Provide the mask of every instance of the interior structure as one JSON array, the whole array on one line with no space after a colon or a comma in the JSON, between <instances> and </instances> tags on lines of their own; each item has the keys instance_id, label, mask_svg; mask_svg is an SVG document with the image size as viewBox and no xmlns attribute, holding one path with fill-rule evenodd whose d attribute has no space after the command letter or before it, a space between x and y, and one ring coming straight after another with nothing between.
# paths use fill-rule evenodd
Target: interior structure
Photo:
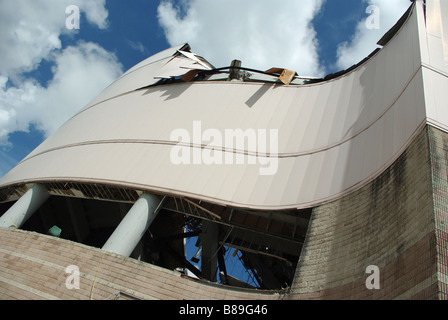
<instances>
[{"instance_id":1,"label":"interior structure","mask_svg":"<svg viewBox=\"0 0 448 320\"><path fill-rule=\"evenodd\" d=\"M298 210L264 211L235 208L185 198L165 196L160 212L133 252L130 257L172 270L178 270L189 276L230 286L274 290L288 289L291 285L306 233L312 209ZM138 191L109 186L66 182L68 183L46 183L45 187L53 195L22 225L21 229L55 236L98 248L102 247L140 195ZM0 211L6 212L14 202L0 203ZM16 186L10 189L15 191L24 190L26 186Z\"/></svg>"}]
</instances>

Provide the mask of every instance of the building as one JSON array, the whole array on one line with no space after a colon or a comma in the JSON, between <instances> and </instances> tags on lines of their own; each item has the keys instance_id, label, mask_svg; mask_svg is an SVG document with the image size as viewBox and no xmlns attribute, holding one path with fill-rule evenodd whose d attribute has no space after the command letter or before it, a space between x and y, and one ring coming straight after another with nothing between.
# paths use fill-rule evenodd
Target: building
<instances>
[{"instance_id":1,"label":"building","mask_svg":"<svg viewBox=\"0 0 448 320\"><path fill-rule=\"evenodd\" d=\"M381 47L355 66L322 79L304 78L290 70L275 68L265 71L246 69L236 59L229 67L217 68L191 51L187 44L166 50L145 60L129 70L38 147L0 180L0 299L104 299L115 297L142 299L446 299L448 279L448 207L448 3L439 0L423 1L414 2L398 22L378 43ZM255 280L251 284L232 275L227 271L229 255L236 255ZM186 239L196 239L198 253L190 259L186 257ZM200 267L191 263L200 259Z\"/></svg>"}]
</instances>

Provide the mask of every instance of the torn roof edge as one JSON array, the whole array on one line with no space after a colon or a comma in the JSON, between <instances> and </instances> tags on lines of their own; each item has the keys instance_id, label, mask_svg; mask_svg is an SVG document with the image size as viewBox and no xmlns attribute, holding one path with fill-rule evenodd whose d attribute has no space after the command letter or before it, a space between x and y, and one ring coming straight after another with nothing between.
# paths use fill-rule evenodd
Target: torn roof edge
<instances>
[{"instance_id":1,"label":"torn roof edge","mask_svg":"<svg viewBox=\"0 0 448 320\"><path fill-rule=\"evenodd\" d=\"M273 77L273 81L255 77L246 77L245 80L254 81L281 83L286 85L293 84L297 85L323 82L343 76L363 64L377 53L382 48L377 48L361 61L346 69L325 75L324 77L316 77L300 76L294 71L283 68L273 67L265 71L247 68L231 66L218 68L214 67L208 60L192 52L189 43L183 43L183 44L169 48L151 56L127 71L123 75L127 74L147 65L171 56L174 58L179 55L181 55L194 61L204 68L196 68L198 69L188 68L187 73L169 77L154 77L163 80L172 80L176 78L183 81L190 82L202 74L215 74L227 69L235 68L244 71L257 73ZM393 27L387 31L377 43L379 46L384 47L400 30L409 18L415 6L414 1ZM293 83L297 79L301 81L300 83ZM159 82L153 85L163 84Z\"/></svg>"}]
</instances>

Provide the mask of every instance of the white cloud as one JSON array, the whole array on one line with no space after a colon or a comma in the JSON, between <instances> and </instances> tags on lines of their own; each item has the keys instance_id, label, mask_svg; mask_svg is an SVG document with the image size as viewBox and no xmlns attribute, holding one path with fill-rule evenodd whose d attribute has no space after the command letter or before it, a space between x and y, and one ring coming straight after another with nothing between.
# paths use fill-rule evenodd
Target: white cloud
<instances>
[{"instance_id":1,"label":"white cloud","mask_svg":"<svg viewBox=\"0 0 448 320\"><path fill-rule=\"evenodd\" d=\"M65 10L68 5L74 4L79 6L81 12L84 12L88 21L100 28L105 28L107 25L107 18L108 14L105 6L105 0L25 0L18 1L4 0L0 0L0 52L0 74L7 74L11 77L15 76L23 72L32 70L36 68L41 60L47 58L53 50L61 48L60 35L69 32L74 32L66 29L65 21L67 17Z\"/></svg>"},{"instance_id":2,"label":"white cloud","mask_svg":"<svg viewBox=\"0 0 448 320\"><path fill-rule=\"evenodd\" d=\"M0 78L0 117L0 142L6 143L8 133L16 131L26 131L31 123L48 135L53 132L99 93L103 89L121 74L121 66L114 55L108 52L96 44L81 42L74 46L68 47L61 52L54 53L52 58L55 64L53 69L54 75L52 79L45 88L33 79L27 79L17 87L6 88L6 77Z\"/></svg>"},{"instance_id":3,"label":"white cloud","mask_svg":"<svg viewBox=\"0 0 448 320\"><path fill-rule=\"evenodd\" d=\"M86 15L87 20L91 23L98 26L100 29L104 29L108 27L108 12L105 8L106 0L93 0L95 1L89 0L68 0L67 3L78 5L80 8Z\"/></svg>"},{"instance_id":4,"label":"white cloud","mask_svg":"<svg viewBox=\"0 0 448 320\"><path fill-rule=\"evenodd\" d=\"M192 46L194 52L203 56L217 67L229 66L233 59L242 60L243 66L265 70L271 67L282 67L292 69L303 75L322 75L322 71L319 67L315 33L311 23L313 18L322 6L323 0L282 0L281 4L277 1L255 0L247 0L243 1L235 0L194 0L187 2L182 0L180 6L175 6L172 1L164 1L159 5L158 12L159 23L164 29L166 37L171 46L187 42Z\"/></svg>"},{"instance_id":5,"label":"white cloud","mask_svg":"<svg viewBox=\"0 0 448 320\"><path fill-rule=\"evenodd\" d=\"M146 52L146 48L145 47L141 42L137 41L137 42L129 40L126 40L127 44L134 50L140 52L138 53L144 54Z\"/></svg>"},{"instance_id":6,"label":"white cloud","mask_svg":"<svg viewBox=\"0 0 448 320\"><path fill-rule=\"evenodd\" d=\"M399 19L406 11L411 4L409 0L368 0L365 7L373 6L379 11L371 12L373 11L366 12L367 18L360 21L357 27L356 32L351 41L341 43L338 48L338 56L337 67L340 69L345 69L359 62L371 53L377 46L376 44L381 38ZM379 20L373 22L374 15L378 16ZM379 29L373 28L377 22Z\"/></svg>"},{"instance_id":7,"label":"white cloud","mask_svg":"<svg viewBox=\"0 0 448 320\"><path fill-rule=\"evenodd\" d=\"M106 28L108 13L105 7L105 0L39 0L21 1L0 0L0 62L0 131L0 145L8 145L8 135L15 131L27 131L31 123L48 135L91 100L103 89L121 74L122 68L114 54L108 52L98 45L93 43L79 42L73 46L61 48L60 35L70 32L76 37L76 30L67 30L65 22L67 17L65 10L68 5L78 5L88 22L100 28ZM53 63L53 77L44 85L32 78L26 76L26 72L36 70L44 59Z\"/></svg>"}]
</instances>

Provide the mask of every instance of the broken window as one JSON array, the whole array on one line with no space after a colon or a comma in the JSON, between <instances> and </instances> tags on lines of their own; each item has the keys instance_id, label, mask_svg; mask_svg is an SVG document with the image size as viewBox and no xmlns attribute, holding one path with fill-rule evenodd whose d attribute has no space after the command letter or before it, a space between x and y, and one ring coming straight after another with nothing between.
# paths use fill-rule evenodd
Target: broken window
<instances>
[{"instance_id":1,"label":"broken window","mask_svg":"<svg viewBox=\"0 0 448 320\"><path fill-rule=\"evenodd\" d=\"M167 197L159 213L130 257L172 270L177 270L186 276L230 286L271 290L281 290L291 286L307 230L312 209L300 210L295 209L276 211L250 210L219 205L185 198ZM23 225L22 229L42 233L51 234L50 230L58 230L58 237L101 248L132 206L138 196L135 191L107 186L70 183L46 184L52 195L38 211ZM0 208L4 213L13 202L0 203Z\"/></svg>"}]
</instances>

